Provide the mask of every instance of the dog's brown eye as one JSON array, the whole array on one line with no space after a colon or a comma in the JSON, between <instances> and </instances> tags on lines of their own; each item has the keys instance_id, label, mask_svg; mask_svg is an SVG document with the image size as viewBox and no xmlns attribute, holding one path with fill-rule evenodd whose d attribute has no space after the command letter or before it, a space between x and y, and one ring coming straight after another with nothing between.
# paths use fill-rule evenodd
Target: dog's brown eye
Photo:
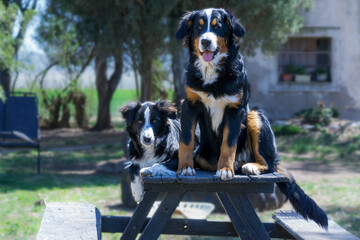
<instances>
[{"instance_id":1,"label":"dog's brown eye","mask_svg":"<svg viewBox=\"0 0 360 240\"><path fill-rule=\"evenodd\" d=\"M153 119L152 122L152 123L156 123L157 121L157 119Z\"/></svg>"},{"instance_id":2,"label":"dog's brown eye","mask_svg":"<svg viewBox=\"0 0 360 240\"><path fill-rule=\"evenodd\" d=\"M139 125L140 124L143 124L143 121L142 120L138 120Z\"/></svg>"}]
</instances>

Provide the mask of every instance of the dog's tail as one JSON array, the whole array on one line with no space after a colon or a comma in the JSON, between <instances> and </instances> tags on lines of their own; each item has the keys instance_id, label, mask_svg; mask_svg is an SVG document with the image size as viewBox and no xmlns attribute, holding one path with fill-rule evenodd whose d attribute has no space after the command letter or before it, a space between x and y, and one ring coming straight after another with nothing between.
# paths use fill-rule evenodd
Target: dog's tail
<instances>
[{"instance_id":1,"label":"dog's tail","mask_svg":"<svg viewBox=\"0 0 360 240\"><path fill-rule=\"evenodd\" d=\"M320 226L327 230L328 226L328 218L325 212L307 195L304 192L297 184L293 176L283 167L279 165L276 170L281 174L287 177L290 180L287 182L277 183L280 190L290 201L295 210L306 219L310 219L316 222Z\"/></svg>"}]
</instances>

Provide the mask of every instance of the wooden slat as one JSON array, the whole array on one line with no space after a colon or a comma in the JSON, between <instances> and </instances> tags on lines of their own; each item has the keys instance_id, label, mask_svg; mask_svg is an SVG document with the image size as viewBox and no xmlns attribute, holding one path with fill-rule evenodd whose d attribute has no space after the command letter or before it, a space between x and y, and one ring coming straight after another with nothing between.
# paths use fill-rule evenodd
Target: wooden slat
<instances>
[{"instance_id":1,"label":"wooden slat","mask_svg":"<svg viewBox=\"0 0 360 240\"><path fill-rule=\"evenodd\" d=\"M274 190L274 183L245 183L237 184L219 183L213 184L209 183L195 184L168 183L152 183L144 182L144 190L154 192L176 192L180 191L193 192L220 192L218 191L227 192L240 192L257 193L261 192L262 193L272 193Z\"/></svg>"},{"instance_id":2,"label":"wooden slat","mask_svg":"<svg viewBox=\"0 0 360 240\"><path fill-rule=\"evenodd\" d=\"M153 216L149 222L146 226L139 240L154 240L158 239L158 238L162 232L167 222L171 217L183 196L184 196L185 192L175 192L171 193L167 193L160 205Z\"/></svg>"},{"instance_id":3,"label":"wooden slat","mask_svg":"<svg viewBox=\"0 0 360 240\"><path fill-rule=\"evenodd\" d=\"M180 235L187 235L210 236L225 236L234 237L238 236L231 222L219 221L213 221L190 219L169 219L165 227L162 232L162 234ZM132 217L108 216L102 216L102 232L113 233L122 233ZM282 227L274 223L263 223L270 237L275 238L294 239L291 235L286 232ZM140 230L140 234L151 219L147 218L144 223L144 224Z\"/></svg>"},{"instance_id":4,"label":"wooden slat","mask_svg":"<svg viewBox=\"0 0 360 240\"><path fill-rule=\"evenodd\" d=\"M144 198L143 199L139 204L135 210L131 219L131 220L125 229L123 234L120 239L127 240L135 239L141 228L142 227L145 220L158 195L158 192L145 192Z\"/></svg>"},{"instance_id":5,"label":"wooden slat","mask_svg":"<svg viewBox=\"0 0 360 240\"><path fill-rule=\"evenodd\" d=\"M37 236L37 240L47 240L80 239L98 240L101 239L101 216L95 205L84 203L62 203L54 202L52 203L47 203L39 232Z\"/></svg>"},{"instance_id":6,"label":"wooden slat","mask_svg":"<svg viewBox=\"0 0 360 240\"><path fill-rule=\"evenodd\" d=\"M236 194L232 195L224 193L218 193L218 196L231 220L233 225L241 239L250 239L255 240L260 239L265 240L270 238L260 220L253 209L245 194Z\"/></svg>"},{"instance_id":7,"label":"wooden slat","mask_svg":"<svg viewBox=\"0 0 360 240\"><path fill-rule=\"evenodd\" d=\"M273 217L276 223L280 225L285 229L295 238L301 240L311 240L315 239L320 240L359 240L359 239L342 228L333 221L329 219L329 226L327 231L318 226L315 222L306 220L300 215L293 211L278 211Z\"/></svg>"},{"instance_id":8,"label":"wooden slat","mask_svg":"<svg viewBox=\"0 0 360 240\"><path fill-rule=\"evenodd\" d=\"M289 180L287 178L277 173L270 173L258 175L251 176L241 175L236 175L233 179L228 181L224 181L217 177L214 172L200 171L196 170L196 176L181 176L177 175L169 176L144 177L143 177L142 181L145 183L180 183L189 184L222 183L226 184L245 183L270 183L285 182Z\"/></svg>"}]
</instances>

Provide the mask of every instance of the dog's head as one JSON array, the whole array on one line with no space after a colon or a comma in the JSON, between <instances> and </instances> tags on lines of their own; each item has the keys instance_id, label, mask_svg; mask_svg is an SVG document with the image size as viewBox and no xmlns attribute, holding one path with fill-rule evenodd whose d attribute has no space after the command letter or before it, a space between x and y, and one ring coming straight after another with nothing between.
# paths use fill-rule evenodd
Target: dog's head
<instances>
[{"instance_id":1,"label":"dog's head","mask_svg":"<svg viewBox=\"0 0 360 240\"><path fill-rule=\"evenodd\" d=\"M169 123L169 119L176 119L177 111L175 107L170 103L166 101L159 101L155 103L149 102L141 103L131 103L124 106L120 110L125 120L127 125L127 129L131 138L136 138L136 141L140 143L144 147L150 147L155 145L158 141L162 139L166 136Z\"/></svg>"},{"instance_id":2,"label":"dog's head","mask_svg":"<svg viewBox=\"0 0 360 240\"><path fill-rule=\"evenodd\" d=\"M212 62L216 64L224 57L229 56L229 49L236 44L235 37L241 37L245 35L245 30L231 13L223 9L216 9L210 8L204 10L189 12L181 19L176 35L178 39L185 39L185 44L187 44L192 54L207 63Z\"/></svg>"}]
</instances>

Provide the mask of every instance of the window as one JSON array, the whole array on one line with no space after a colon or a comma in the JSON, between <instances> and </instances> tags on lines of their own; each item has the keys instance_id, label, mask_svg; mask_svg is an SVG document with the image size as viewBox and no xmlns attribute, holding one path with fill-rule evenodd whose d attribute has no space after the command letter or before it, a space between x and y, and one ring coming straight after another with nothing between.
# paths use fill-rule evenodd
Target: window
<instances>
[{"instance_id":1,"label":"window","mask_svg":"<svg viewBox=\"0 0 360 240\"><path fill-rule=\"evenodd\" d=\"M331 82L331 56L330 52L331 48L331 38L302 38L289 38L287 42L283 44L278 53L278 65L279 81L291 83L292 82L302 83L313 82Z\"/></svg>"}]
</instances>

